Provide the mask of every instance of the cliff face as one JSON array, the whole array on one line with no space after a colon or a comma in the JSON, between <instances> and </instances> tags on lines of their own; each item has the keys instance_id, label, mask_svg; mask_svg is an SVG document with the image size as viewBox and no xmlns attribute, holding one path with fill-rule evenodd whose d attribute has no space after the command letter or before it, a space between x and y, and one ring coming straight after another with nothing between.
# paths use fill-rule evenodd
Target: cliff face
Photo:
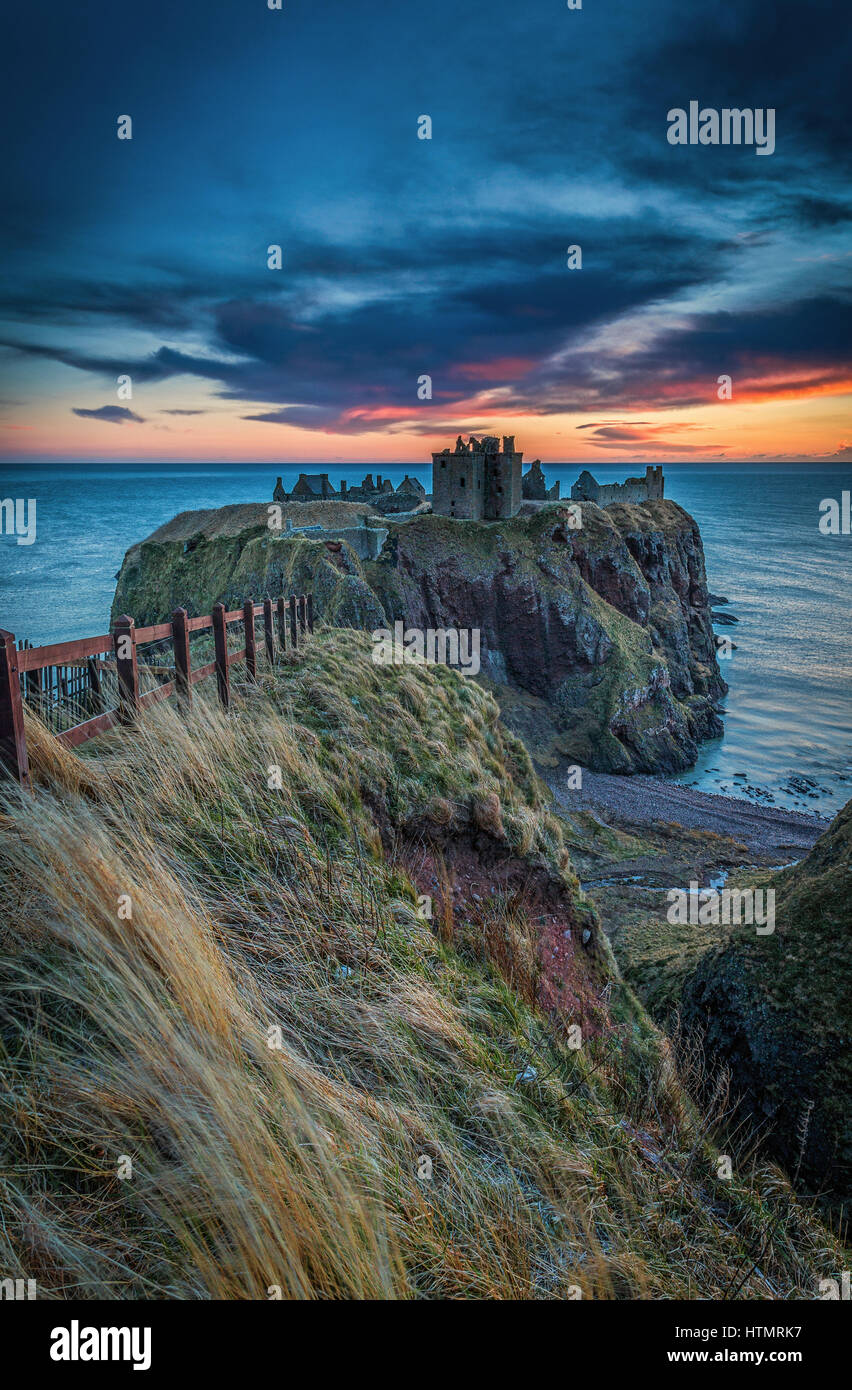
<instances>
[{"instance_id":1,"label":"cliff face","mask_svg":"<svg viewBox=\"0 0 852 1390\"><path fill-rule=\"evenodd\" d=\"M127 552L120 571L111 614L112 621L126 612L140 625L167 621L176 607L184 606L191 616L209 613L218 600L231 609L247 599L313 590L317 611L327 621L338 626L375 627L384 621L383 609L365 581L357 556L344 542L331 549L322 542L296 534L285 540L267 526L268 511L265 504L249 504L181 514ZM330 528L359 524L373 509L361 504L326 503L284 505L281 518L292 520L293 526L322 524Z\"/></svg>"},{"instance_id":2,"label":"cliff face","mask_svg":"<svg viewBox=\"0 0 852 1390\"><path fill-rule=\"evenodd\" d=\"M727 940L705 954L684 984L681 1001L684 1024L701 1030L711 1057L730 1066L734 1090L774 1153L790 1172L841 1209L848 1205L852 1172L852 1129L848 1099L852 1091L852 1054L850 1050L850 949L852 933L848 903L852 860L852 806L849 802L803 861L769 878L767 886L775 890L775 932L758 937L752 925L732 928Z\"/></svg>"},{"instance_id":3,"label":"cliff face","mask_svg":"<svg viewBox=\"0 0 852 1390\"><path fill-rule=\"evenodd\" d=\"M522 733L542 763L560 756L599 769L624 772L680 770L695 761L698 740L721 733L715 702L726 692L716 661L701 541L696 523L675 503L660 501L605 510L584 503L582 529L571 530L569 510L560 504L495 524L471 523L426 514L394 527L377 561L361 561L347 544L277 537L262 524L217 526L215 512L195 531L182 517L128 553L118 583L113 615L128 611L138 622L163 621L177 604L204 613L220 598L230 607L246 597L312 587L321 617L337 625L381 627L401 618L410 628L479 628L483 675L495 685L505 719Z\"/></svg>"},{"instance_id":4,"label":"cliff face","mask_svg":"<svg viewBox=\"0 0 852 1390\"><path fill-rule=\"evenodd\" d=\"M494 525L464 524L433 516L415 520L394 533L377 563L365 569L387 612L417 627L479 627L484 674L506 691L504 717L528 734L541 717L530 702L545 704L559 754L599 769L627 772L681 769L695 761L697 740L722 733L715 703L726 691L716 660L700 534L693 520L674 503L664 501L602 510L584 503L582 529L571 530L568 509L559 505ZM522 692L527 701L512 700L511 691Z\"/></svg>"}]
</instances>

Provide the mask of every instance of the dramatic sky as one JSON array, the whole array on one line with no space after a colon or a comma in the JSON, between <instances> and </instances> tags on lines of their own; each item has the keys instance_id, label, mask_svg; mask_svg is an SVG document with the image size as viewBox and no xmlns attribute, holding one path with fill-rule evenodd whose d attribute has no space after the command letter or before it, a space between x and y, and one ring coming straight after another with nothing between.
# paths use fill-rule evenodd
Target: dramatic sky
<instances>
[{"instance_id":1,"label":"dramatic sky","mask_svg":"<svg viewBox=\"0 0 852 1390\"><path fill-rule=\"evenodd\" d=\"M584 0L580 11L556 0L289 0L276 12L261 0L88 0L83 7L53 1L16 7L2 107L4 203L0 332L0 450L8 458L422 461L461 432L515 433L528 458L601 460L852 456L850 24L840 0ZM776 151L668 144L667 112L694 100L704 107L775 108ZM132 116L133 140L116 138L120 115ZM268 245L282 245L282 269L267 268ZM568 269L567 247L582 246L582 270ZM732 377L733 399L718 400L718 376ZM432 400L418 400L418 378L432 377ZM420 116L432 117L432 140L417 139ZM132 400L118 397L118 376L132 377Z\"/></svg>"}]
</instances>

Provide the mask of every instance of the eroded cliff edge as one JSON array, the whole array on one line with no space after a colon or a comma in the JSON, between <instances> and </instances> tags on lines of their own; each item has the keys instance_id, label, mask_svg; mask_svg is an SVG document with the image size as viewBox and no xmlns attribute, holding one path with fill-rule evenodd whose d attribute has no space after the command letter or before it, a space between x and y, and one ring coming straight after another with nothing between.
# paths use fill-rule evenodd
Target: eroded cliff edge
<instances>
[{"instance_id":1,"label":"eroded cliff edge","mask_svg":"<svg viewBox=\"0 0 852 1390\"><path fill-rule=\"evenodd\" d=\"M164 621L180 603L192 613L207 612L220 599L230 607L245 599L311 587L321 616L335 625L379 628L401 620L410 628L479 628L482 676L496 692L505 721L522 734L540 765L564 759L602 770L668 772L693 764L699 741L722 733L717 706L726 689L717 662L701 539L697 523L673 501L660 501L603 508L584 503L581 529L572 529L570 509L560 503L496 523L461 522L429 514L391 525L377 559L363 559L350 541L269 531L262 505L183 515L127 553L119 578L112 616L127 612L139 623ZM325 526L374 524L367 507L318 504L291 512L297 523L312 524L321 507Z\"/></svg>"},{"instance_id":2,"label":"eroded cliff edge","mask_svg":"<svg viewBox=\"0 0 852 1390\"><path fill-rule=\"evenodd\" d=\"M620 968L658 1023L678 1035L683 1053L698 1039L705 1055L708 1090L716 1085L724 1067L730 1072L730 1112L737 1122L739 1152L747 1152L748 1136L759 1136L765 1150L784 1166L798 1189L817 1195L842 1223L848 1220L852 1179L852 1079L850 959L852 928L848 904L852 865L852 801L841 810L805 857L779 871L741 865L733 869L725 885L733 895L756 891L765 905L772 901L772 919L760 931L746 909L733 925L717 922L670 922L660 893L598 900ZM692 872L705 883L707 871L700 866L702 846L697 842L687 847ZM669 871L669 882L684 881L678 868ZM733 845L729 863L737 864Z\"/></svg>"}]
</instances>

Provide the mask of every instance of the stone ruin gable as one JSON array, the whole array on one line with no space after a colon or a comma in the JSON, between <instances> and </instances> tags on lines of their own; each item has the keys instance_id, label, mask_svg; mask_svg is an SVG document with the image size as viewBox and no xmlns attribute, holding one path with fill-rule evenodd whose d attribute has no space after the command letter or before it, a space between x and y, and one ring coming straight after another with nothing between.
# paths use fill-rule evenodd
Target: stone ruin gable
<instances>
[{"instance_id":1,"label":"stone ruin gable","mask_svg":"<svg viewBox=\"0 0 852 1390\"><path fill-rule=\"evenodd\" d=\"M664 496L664 483L663 466L661 464L656 466L648 466L646 469L646 478L648 482L649 494L649 500L662 500Z\"/></svg>"},{"instance_id":2,"label":"stone ruin gable","mask_svg":"<svg viewBox=\"0 0 852 1390\"><path fill-rule=\"evenodd\" d=\"M535 459L522 479L522 496L524 500L539 501L560 501L560 484L557 480L550 489L547 488L541 465L541 460Z\"/></svg>"},{"instance_id":3,"label":"stone ruin gable","mask_svg":"<svg viewBox=\"0 0 852 1390\"><path fill-rule=\"evenodd\" d=\"M338 497L336 491L330 482L327 473L311 475L302 473L289 496L289 500L306 501L325 500ZM274 501L283 500L276 495L281 482L279 478L274 495Z\"/></svg>"},{"instance_id":4,"label":"stone ruin gable","mask_svg":"<svg viewBox=\"0 0 852 1390\"><path fill-rule=\"evenodd\" d=\"M350 487L344 480L340 482L341 496L350 501L373 502L378 498L394 495L393 485L390 479L383 479L381 475L377 475L375 482L371 473L366 475L361 484Z\"/></svg>"},{"instance_id":5,"label":"stone ruin gable","mask_svg":"<svg viewBox=\"0 0 852 1390\"><path fill-rule=\"evenodd\" d=\"M664 482L662 465L646 465L645 478L629 478L623 483L599 484L587 469L583 471L571 489L571 500L590 501L603 508L616 503L640 503L652 500L661 500L664 495Z\"/></svg>"},{"instance_id":6,"label":"stone ruin gable","mask_svg":"<svg viewBox=\"0 0 852 1390\"><path fill-rule=\"evenodd\" d=\"M345 480L341 480L340 487L340 495L348 501L372 502L378 491L372 473L366 475L361 484L350 487Z\"/></svg>"},{"instance_id":7,"label":"stone ruin gable","mask_svg":"<svg viewBox=\"0 0 852 1390\"><path fill-rule=\"evenodd\" d=\"M422 500L426 495L426 491L421 482L417 479L411 478L407 473L397 487L396 493L406 495L416 495Z\"/></svg>"}]
</instances>

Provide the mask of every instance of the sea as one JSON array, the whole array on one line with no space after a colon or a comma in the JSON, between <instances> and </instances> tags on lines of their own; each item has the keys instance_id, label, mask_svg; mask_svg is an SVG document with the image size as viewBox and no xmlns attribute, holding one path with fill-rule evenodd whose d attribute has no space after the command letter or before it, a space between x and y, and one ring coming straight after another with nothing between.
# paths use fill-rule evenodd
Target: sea
<instances>
[{"instance_id":1,"label":"sea","mask_svg":"<svg viewBox=\"0 0 852 1390\"><path fill-rule=\"evenodd\" d=\"M849 585L852 536L822 534L820 503L852 489L852 470L848 463L720 463L665 463L666 495L684 507L701 526L710 592L729 601L716 610L737 620L716 629L736 647L720 664L730 688L724 703L724 736L702 745L697 765L674 780L706 790L830 816L852 796L852 626ZM36 499L36 540L21 546L14 535L0 534L0 626L37 645L106 632L116 576L127 548L182 511L270 499L278 473L289 491L301 471L328 472L332 482L359 483L367 470L397 482L408 472L430 487L430 467L386 464L332 465L204 464L0 463L0 498ZM549 464L543 469L549 485L559 479L564 497L584 466L602 483L644 473L643 464Z\"/></svg>"}]
</instances>

